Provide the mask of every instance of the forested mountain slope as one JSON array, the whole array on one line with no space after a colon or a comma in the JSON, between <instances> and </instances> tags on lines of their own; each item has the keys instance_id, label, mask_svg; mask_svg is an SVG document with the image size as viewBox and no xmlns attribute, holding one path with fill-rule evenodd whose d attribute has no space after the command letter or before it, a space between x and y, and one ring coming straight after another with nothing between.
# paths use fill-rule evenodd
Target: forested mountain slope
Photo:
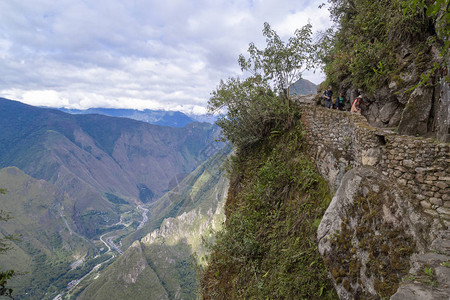
<instances>
[{"instance_id":1,"label":"forested mountain slope","mask_svg":"<svg viewBox=\"0 0 450 300\"><path fill-rule=\"evenodd\" d=\"M107 268L80 294L79 299L197 299L197 277L198 265L204 265L204 257L207 252L203 240L209 241L215 231L221 228L224 218L223 206L225 201L228 183L222 166L230 151L230 147L226 147L202 164L188 176L177 186L150 207L150 222L139 231L146 232L145 237L134 242L120 258Z\"/></svg>"},{"instance_id":2,"label":"forested mountain slope","mask_svg":"<svg viewBox=\"0 0 450 300\"><path fill-rule=\"evenodd\" d=\"M97 253L92 243L71 229L75 227L72 220L63 207L70 203L70 199L54 185L43 180L37 180L27 175L15 167L8 167L0 170L0 185L8 191L0 197L1 209L9 213L13 218L1 224L0 230L1 236L14 235L20 240L12 240L12 249L0 257L0 266L1 270L14 269L17 274L10 284L14 290L13 296L20 298L27 298L26 294L32 295L31 299L42 299L51 297L51 292L65 289L68 282L79 277L80 273L85 272L94 266L95 260L79 268L71 268L71 264L78 259L88 260L93 258Z\"/></svg>"},{"instance_id":3,"label":"forested mountain slope","mask_svg":"<svg viewBox=\"0 0 450 300\"><path fill-rule=\"evenodd\" d=\"M157 199L170 189L171 181L183 178L205 159L216 151L215 134L216 130L214 126L206 123L194 123L182 128L163 127L123 118L117 118L98 115L71 115L55 110L34 107L10 100L0 99L0 167L16 166L32 177L49 181L65 192L73 201L64 208L75 222L77 231L89 237L95 236L100 224L110 224L119 220L113 204L107 200L106 193L122 198L131 204L146 203Z\"/></svg>"}]
</instances>

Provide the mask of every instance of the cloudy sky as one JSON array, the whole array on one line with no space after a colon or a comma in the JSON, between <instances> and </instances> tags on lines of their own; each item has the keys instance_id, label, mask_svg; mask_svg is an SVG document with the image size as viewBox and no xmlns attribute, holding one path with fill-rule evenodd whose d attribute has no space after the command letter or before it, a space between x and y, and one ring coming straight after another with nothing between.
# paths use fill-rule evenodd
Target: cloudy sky
<instances>
[{"instance_id":1,"label":"cloudy sky","mask_svg":"<svg viewBox=\"0 0 450 300\"><path fill-rule=\"evenodd\" d=\"M264 46L262 33L263 23L268 22L285 41L295 30L310 22L314 31L326 29L330 25L327 8L317 8L323 1L290 0L52 0L0 0L0 97L17 100L33 105L84 109L94 107L179 110L192 113L203 113L211 91L216 87L220 79L242 75L237 63L238 54L246 52L249 42L255 42L260 48ZM322 74L309 72L302 77L319 84L324 79Z\"/></svg>"}]
</instances>

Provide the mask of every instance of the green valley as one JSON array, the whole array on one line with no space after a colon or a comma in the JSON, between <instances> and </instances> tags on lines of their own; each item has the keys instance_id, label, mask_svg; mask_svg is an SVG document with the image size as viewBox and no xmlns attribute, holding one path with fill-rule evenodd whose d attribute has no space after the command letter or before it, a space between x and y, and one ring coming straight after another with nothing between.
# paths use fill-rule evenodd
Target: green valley
<instances>
[{"instance_id":1,"label":"green valley","mask_svg":"<svg viewBox=\"0 0 450 300\"><path fill-rule=\"evenodd\" d=\"M197 299L197 273L200 267L205 265L205 256L208 252L204 241L213 241L215 232L220 229L225 218L223 207L227 193L228 185L222 166L230 151L228 146L202 164L188 176L177 186L159 200L149 207L150 219L139 232L124 237L124 244L128 240L132 241L142 234L147 233L144 237L133 242L131 246L113 263L97 275L93 274L90 283L80 295L79 299L123 299L127 298L140 299Z\"/></svg>"},{"instance_id":2,"label":"green valley","mask_svg":"<svg viewBox=\"0 0 450 300\"><path fill-rule=\"evenodd\" d=\"M78 293L86 281L120 256L138 236L142 237L155 228L146 224L149 220L155 225L153 214L159 219L166 217L167 211L155 212L148 210L159 205L158 199L178 184L205 160L223 146L215 141L218 133L216 126L205 123L192 123L180 128L159 126L129 119L95 115L71 115L56 110L39 108L1 98L0 103L0 162L1 172L0 185L8 191L1 198L1 209L10 213L13 219L1 224L0 231L2 235L14 234L21 235L21 240L14 242L13 248L0 258L0 267L17 271L11 282L17 299L52 299L58 295ZM189 253L184 258L189 261Z\"/></svg>"}]
</instances>

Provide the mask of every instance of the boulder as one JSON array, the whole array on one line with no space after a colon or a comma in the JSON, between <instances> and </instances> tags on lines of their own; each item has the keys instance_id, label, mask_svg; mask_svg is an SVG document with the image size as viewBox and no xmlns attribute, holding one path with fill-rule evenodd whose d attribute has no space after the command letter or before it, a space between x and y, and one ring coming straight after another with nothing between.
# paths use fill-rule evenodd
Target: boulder
<instances>
[{"instance_id":1,"label":"boulder","mask_svg":"<svg viewBox=\"0 0 450 300\"><path fill-rule=\"evenodd\" d=\"M433 101L433 88L429 87L419 87L414 90L409 99L404 109L398 129L399 134L408 135L423 135L427 134L428 130L428 124Z\"/></svg>"}]
</instances>

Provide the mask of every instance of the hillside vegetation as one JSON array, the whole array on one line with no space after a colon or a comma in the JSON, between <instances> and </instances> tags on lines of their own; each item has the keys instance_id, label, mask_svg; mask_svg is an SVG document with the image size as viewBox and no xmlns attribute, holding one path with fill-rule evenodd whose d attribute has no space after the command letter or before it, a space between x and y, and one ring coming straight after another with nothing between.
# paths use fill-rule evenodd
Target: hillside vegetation
<instances>
[{"instance_id":1,"label":"hillside vegetation","mask_svg":"<svg viewBox=\"0 0 450 300\"><path fill-rule=\"evenodd\" d=\"M231 181L226 207L227 220L224 230L218 234L208 266L203 275L201 285L204 299L271 299L334 298L333 288L328 279L326 270L316 244L316 231L322 216L331 198L326 182L318 175L313 164L304 152L302 128L298 122L293 122L292 127L283 132L274 131L264 140L238 152L234 158L231 167Z\"/></svg>"},{"instance_id":2,"label":"hillside vegetation","mask_svg":"<svg viewBox=\"0 0 450 300\"><path fill-rule=\"evenodd\" d=\"M330 0L331 7L330 12L337 26L336 30L330 31L325 39L326 45L325 70L328 82L337 85L352 85L372 94L392 80L397 81L400 86L405 80L401 78L412 62L418 74L414 74L415 85L437 72L441 68L448 64L448 51L449 43L448 38L450 17L448 0L433 1L399 0L368 1L364 0ZM411 56L412 60L405 60L406 56ZM433 83L424 81L420 84L431 84ZM437 53L433 53L432 48L435 48Z\"/></svg>"},{"instance_id":3,"label":"hillside vegetation","mask_svg":"<svg viewBox=\"0 0 450 300\"><path fill-rule=\"evenodd\" d=\"M407 135L435 136L442 141L450 141L448 108L450 104L448 95L450 79L448 74L450 41L450 23L449 0L389 0L377 1L355 0L330 0L330 10L335 26L324 33L318 52L327 77L322 89L331 84L336 91L344 92L349 107L352 100L359 94L363 94L364 104L361 112L368 120L370 124L379 127L397 127L399 133Z\"/></svg>"},{"instance_id":4,"label":"hillside vegetation","mask_svg":"<svg viewBox=\"0 0 450 300\"><path fill-rule=\"evenodd\" d=\"M15 235L21 239L12 241L12 248L7 253L3 253L0 262L0 269L14 269L16 274L11 281L10 285L14 289L13 296L19 298L25 298L28 293L33 295L32 299L54 298L56 292L65 288L71 280L76 279L104 258L85 264L79 268L70 268L75 258L92 259L97 253L92 244L72 231L68 224L72 225L70 219L65 218L64 213L61 209L63 203L68 201L64 194L59 192L54 185L43 180L39 181L27 175L15 167L9 167L0 170L0 182L8 191L1 199L1 207L13 217L0 227L1 236Z\"/></svg>"}]
</instances>

